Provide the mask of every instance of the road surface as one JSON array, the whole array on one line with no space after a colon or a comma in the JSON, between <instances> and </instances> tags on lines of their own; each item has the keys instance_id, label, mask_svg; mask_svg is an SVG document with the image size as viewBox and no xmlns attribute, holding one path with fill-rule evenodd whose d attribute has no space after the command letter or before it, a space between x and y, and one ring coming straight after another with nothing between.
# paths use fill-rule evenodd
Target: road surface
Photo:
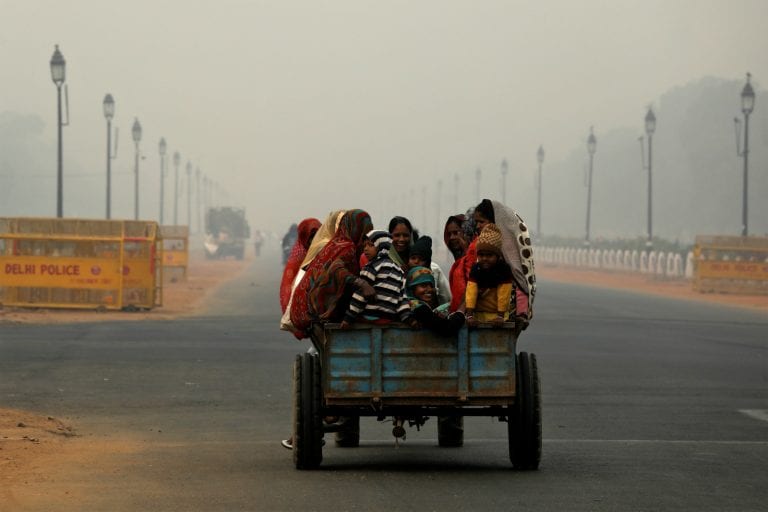
<instances>
[{"instance_id":1,"label":"road surface","mask_svg":"<svg viewBox=\"0 0 768 512\"><path fill-rule=\"evenodd\" d=\"M363 418L361 448L336 448L330 437L320 471L295 471L290 454L278 442L289 433L292 357L308 346L277 330L279 264L275 254L253 262L245 276L220 289L206 316L174 321L46 325L0 325L0 405L69 418L81 436L71 442L115 445L93 464L78 464L39 484L39 492L68 493L56 498L59 510L163 511L312 510L453 510L628 510L765 511L768 503L768 317L751 311L543 281L539 287L534 324L523 334L519 348L537 353L542 378L544 422L543 458L539 472L516 472L509 467L505 424L486 418L467 418L464 448L437 448L434 419L420 433L409 428L407 440L396 449L389 424ZM131 449L116 449L128 441Z\"/></svg>"}]
</instances>

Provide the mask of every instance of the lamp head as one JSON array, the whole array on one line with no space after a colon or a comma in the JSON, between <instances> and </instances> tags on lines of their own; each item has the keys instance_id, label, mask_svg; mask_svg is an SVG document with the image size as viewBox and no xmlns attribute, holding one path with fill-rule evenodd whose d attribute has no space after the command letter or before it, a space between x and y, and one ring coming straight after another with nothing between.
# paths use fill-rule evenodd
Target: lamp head
<instances>
[{"instance_id":1,"label":"lamp head","mask_svg":"<svg viewBox=\"0 0 768 512\"><path fill-rule=\"evenodd\" d=\"M741 94L742 106L742 112L746 115L751 114L754 108L755 100L755 94L750 82L751 78L751 73L747 73L747 82L744 87Z\"/></svg>"},{"instance_id":2,"label":"lamp head","mask_svg":"<svg viewBox=\"0 0 768 512\"><path fill-rule=\"evenodd\" d=\"M655 131L656 123L656 118L654 113L650 107L649 107L648 111L645 117L645 129L646 133L649 137L652 136Z\"/></svg>"},{"instance_id":3,"label":"lamp head","mask_svg":"<svg viewBox=\"0 0 768 512\"><path fill-rule=\"evenodd\" d=\"M537 152L537 160L539 164L542 164L544 160L545 153L543 149L543 146L540 145Z\"/></svg>"},{"instance_id":4,"label":"lamp head","mask_svg":"<svg viewBox=\"0 0 768 512\"><path fill-rule=\"evenodd\" d=\"M142 134L142 128L137 118L136 117L132 128L132 135L134 142L138 144L140 142Z\"/></svg>"},{"instance_id":5,"label":"lamp head","mask_svg":"<svg viewBox=\"0 0 768 512\"><path fill-rule=\"evenodd\" d=\"M180 163L180 155L178 151L176 151L173 156L173 160L174 166L178 167Z\"/></svg>"},{"instance_id":6,"label":"lamp head","mask_svg":"<svg viewBox=\"0 0 768 512\"><path fill-rule=\"evenodd\" d=\"M597 141L593 131L593 127L590 127L590 134L587 141L587 146L588 152L591 156L592 155L596 152L596 143Z\"/></svg>"},{"instance_id":7,"label":"lamp head","mask_svg":"<svg viewBox=\"0 0 768 512\"><path fill-rule=\"evenodd\" d=\"M105 118L109 121L113 120L115 109L115 103L113 98L111 94L106 94L103 101L103 110Z\"/></svg>"},{"instance_id":8,"label":"lamp head","mask_svg":"<svg viewBox=\"0 0 768 512\"><path fill-rule=\"evenodd\" d=\"M51 75L53 81L57 87L61 86L65 80L66 61L59 49L59 45L55 45L55 50L50 61Z\"/></svg>"},{"instance_id":9,"label":"lamp head","mask_svg":"<svg viewBox=\"0 0 768 512\"><path fill-rule=\"evenodd\" d=\"M164 137L160 139L159 144L159 153L161 157L165 155L166 154L167 146L166 141Z\"/></svg>"}]
</instances>

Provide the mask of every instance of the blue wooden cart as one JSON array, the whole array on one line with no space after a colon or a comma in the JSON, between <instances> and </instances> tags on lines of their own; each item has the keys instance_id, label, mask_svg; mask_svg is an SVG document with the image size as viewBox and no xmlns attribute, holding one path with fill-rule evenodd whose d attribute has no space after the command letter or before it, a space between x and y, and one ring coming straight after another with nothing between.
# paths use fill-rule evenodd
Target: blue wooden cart
<instances>
[{"instance_id":1,"label":"blue wooden cart","mask_svg":"<svg viewBox=\"0 0 768 512\"><path fill-rule=\"evenodd\" d=\"M488 326L461 329L456 336L440 336L427 330L412 330L405 327L385 327L356 326L342 331L336 323L315 327L311 338L319 354L305 353L297 356L294 364L293 453L295 466L299 469L316 469L322 462L323 434L338 428L324 423L325 417L349 417L359 420L359 416L393 417L395 437L404 435L404 423L421 426L428 417L493 416L508 424L509 460L517 469L538 469L541 453L541 420L540 387L535 355L516 351L518 333L513 323L506 323L503 328L492 329ZM359 427L352 445L359 443Z\"/></svg>"}]
</instances>

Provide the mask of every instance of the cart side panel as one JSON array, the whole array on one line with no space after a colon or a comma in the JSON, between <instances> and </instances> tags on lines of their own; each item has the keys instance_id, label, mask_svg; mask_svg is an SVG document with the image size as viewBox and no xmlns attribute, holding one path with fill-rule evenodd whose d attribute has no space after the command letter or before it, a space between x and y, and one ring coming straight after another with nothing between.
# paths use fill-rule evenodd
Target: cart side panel
<instances>
[{"instance_id":1,"label":"cart side panel","mask_svg":"<svg viewBox=\"0 0 768 512\"><path fill-rule=\"evenodd\" d=\"M515 395L516 349L516 338L511 329L478 329L469 331L469 370L470 396L497 396L502 395L511 396Z\"/></svg>"},{"instance_id":2,"label":"cart side panel","mask_svg":"<svg viewBox=\"0 0 768 512\"><path fill-rule=\"evenodd\" d=\"M421 396L429 400L448 400L459 403L466 403L474 398L497 398L511 399L515 393L515 337L513 329L462 329L456 337L442 337L425 330L417 331L403 328L391 327L384 329L378 328L342 330L331 328L325 331L324 391L326 400L363 399L407 398L411 400Z\"/></svg>"}]
</instances>

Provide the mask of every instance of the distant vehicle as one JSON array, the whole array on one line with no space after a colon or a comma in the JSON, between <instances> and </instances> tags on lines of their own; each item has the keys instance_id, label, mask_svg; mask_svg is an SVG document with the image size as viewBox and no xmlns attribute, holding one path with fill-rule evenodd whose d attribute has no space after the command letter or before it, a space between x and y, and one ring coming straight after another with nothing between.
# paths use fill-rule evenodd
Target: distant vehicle
<instances>
[{"instance_id":1,"label":"distant vehicle","mask_svg":"<svg viewBox=\"0 0 768 512\"><path fill-rule=\"evenodd\" d=\"M239 260L244 259L245 242L250 236L250 228L245 216L244 208L224 207L217 207L207 209L205 219L206 239L204 243L206 259L219 259L232 256Z\"/></svg>"},{"instance_id":2,"label":"distant vehicle","mask_svg":"<svg viewBox=\"0 0 768 512\"><path fill-rule=\"evenodd\" d=\"M289 228L288 232L284 236L282 240L283 266L287 263L289 256L294 245L298 238L298 226L294 222Z\"/></svg>"}]
</instances>

